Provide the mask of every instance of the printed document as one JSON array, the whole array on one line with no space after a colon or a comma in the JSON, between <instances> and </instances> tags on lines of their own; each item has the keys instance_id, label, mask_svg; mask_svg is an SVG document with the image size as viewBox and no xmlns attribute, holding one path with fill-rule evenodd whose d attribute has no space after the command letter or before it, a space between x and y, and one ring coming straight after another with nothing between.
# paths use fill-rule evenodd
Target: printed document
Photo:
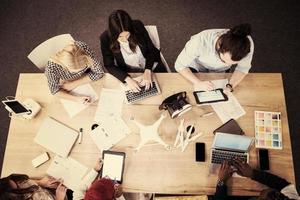
<instances>
[{"instance_id":1,"label":"printed document","mask_svg":"<svg viewBox=\"0 0 300 200\"><path fill-rule=\"evenodd\" d=\"M61 178L63 180L63 184L68 188L74 191L74 190L81 181L81 180L87 172L88 168L77 161L70 157L66 158L62 158L58 156L55 156L54 159L48 169L46 173L49 175L59 179Z\"/></svg>"},{"instance_id":2,"label":"printed document","mask_svg":"<svg viewBox=\"0 0 300 200\"><path fill-rule=\"evenodd\" d=\"M245 111L238 101L234 96L234 95L230 93L228 96L228 101L215 103L211 105L214 110L223 123L227 122L228 120L233 119L237 120L240 117L244 115L245 115L246 112Z\"/></svg>"},{"instance_id":3,"label":"printed document","mask_svg":"<svg viewBox=\"0 0 300 200\"><path fill-rule=\"evenodd\" d=\"M113 146L121 140L126 137L126 135L130 133L130 129L129 128L122 118L122 108L124 100L124 93L121 91L112 89L102 88L94 120L98 125L98 127L92 131L90 133L91 138L97 146L100 151L107 150Z\"/></svg>"},{"instance_id":4,"label":"printed document","mask_svg":"<svg viewBox=\"0 0 300 200\"><path fill-rule=\"evenodd\" d=\"M122 108L124 100L124 95L121 90L116 90L112 89L102 88L101 91L100 97L99 99L97 108L94 120L97 122L104 117L111 116L121 116L122 112Z\"/></svg>"},{"instance_id":5,"label":"printed document","mask_svg":"<svg viewBox=\"0 0 300 200\"><path fill-rule=\"evenodd\" d=\"M61 98L60 100L64 107L70 117L71 118L72 118L76 115L83 110L89 106L84 104L80 103L74 101ZM98 98L97 94L93 88L90 84L86 84L79 86L70 92L70 94L77 95L86 96L90 96L91 98L91 103L92 103L99 99Z\"/></svg>"},{"instance_id":6,"label":"printed document","mask_svg":"<svg viewBox=\"0 0 300 200\"><path fill-rule=\"evenodd\" d=\"M92 139L97 146L100 151L109 149L116 144L121 140L126 137L126 135L130 133L130 130L126 123L125 123L121 117L110 116L106 116L108 117L99 118L100 122L97 122L99 126L89 133Z\"/></svg>"}]
</instances>

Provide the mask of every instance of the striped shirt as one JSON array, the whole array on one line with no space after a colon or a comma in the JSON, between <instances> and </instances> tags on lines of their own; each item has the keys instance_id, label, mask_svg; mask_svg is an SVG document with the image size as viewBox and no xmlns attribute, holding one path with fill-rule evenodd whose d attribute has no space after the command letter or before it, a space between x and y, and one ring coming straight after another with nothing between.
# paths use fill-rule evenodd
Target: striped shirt
<instances>
[{"instance_id":1,"label":"striped shirt","mask_svg":"<svg viewBox=\"0 0 300 200\"><path fill-rule=\"evenodd\" d=\"M58 92L61 88L61 82L64 81L72 81L80 78L86 74L93 81L99 80L104 75L104 71L99 61L96 60L94 52L90 49L86 43L79 41L75 41L75 45L82 49L88 56L92 59L93 63L91 66L87 66L78 72L71 72L63 67L61 65L50 60L47 63L45 69L45 74L47 78L49 88L51 93L54 94Z\"/></svg>"}]
</instances>

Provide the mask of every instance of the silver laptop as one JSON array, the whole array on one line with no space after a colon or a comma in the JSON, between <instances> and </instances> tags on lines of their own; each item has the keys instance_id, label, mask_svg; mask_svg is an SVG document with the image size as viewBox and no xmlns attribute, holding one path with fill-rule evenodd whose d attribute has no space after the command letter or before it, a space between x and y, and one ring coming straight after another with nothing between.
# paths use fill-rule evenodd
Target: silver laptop
<instances>
[{"instance_id":1,"label":"silver laptop","mask_svg":"<svg viewBox=\"0 0 300 200\"><path fill-rule=\"evenodd\" d=\"M224 161L227 160L227 161L231 161L236 158L237 158L248 163L249 161L249 153L248 153L253 143L254 139L255 138L241 135L216 132L214 140L211 151L211 172L212 172L216 171L214 169Z\"/></svg>"}]
</instances>

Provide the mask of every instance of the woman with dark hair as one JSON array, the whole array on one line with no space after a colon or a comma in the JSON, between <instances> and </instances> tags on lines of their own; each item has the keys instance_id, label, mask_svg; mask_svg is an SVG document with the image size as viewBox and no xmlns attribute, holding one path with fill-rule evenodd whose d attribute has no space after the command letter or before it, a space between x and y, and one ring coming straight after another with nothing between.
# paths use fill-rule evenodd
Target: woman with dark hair
<instances>
[{"instance_id":1,"label":"woman with dark hair","mask_svg":"<svg viewBox=\"0 0 300 200\"><path fill-rule=\"evenodd\" d=\"M20 174L11 174L10 176L0 179L0 200L67 200L66 194L67 188L60 183L60 181L52 177L46 176L40 179L30 178L26 175Z\"/></svg>"},{"instance_id":2,"label":"woman with dark hair","mask_svg":"<svg viewBox=\"0 0 300 200\"><path fill-rule=\"evenodd\" d=\"M122 10L116 10L109 15L108 25L108 29L101 34L100 39L104 65L109 72L111 74L122 82L126 82L128 84L129 88L136 92L140 91L140 86L144 86L147 91L152 85L152 72L167 72L161 60L159 51L153 44L146 29L141 21L137 20L132 20L128 13ZM142 80L140 83L129 76L128 72L143 72Z\"/></svg>"},{"instance_id":3,"label":"woman with dark hair","mask_svg":"<svg viewBox=\"0 0 300 200\"><path fill-rule=\"evenodd\" d=\"M203 81L198 79L192 72L229 72L232 67L236 66L231 78L226 86L225 91L230 92L239 84L250 70L254 49L254 44L252 38L250 37L251 31L251 26L248 24L242 24L229 29L213 29L205 30L191 37L178 57L175 63L175 68L180 74L193 83L195 88L201 90L210 90L214 89L214 85L209 81Z\"/></svg>"}]
</instances>

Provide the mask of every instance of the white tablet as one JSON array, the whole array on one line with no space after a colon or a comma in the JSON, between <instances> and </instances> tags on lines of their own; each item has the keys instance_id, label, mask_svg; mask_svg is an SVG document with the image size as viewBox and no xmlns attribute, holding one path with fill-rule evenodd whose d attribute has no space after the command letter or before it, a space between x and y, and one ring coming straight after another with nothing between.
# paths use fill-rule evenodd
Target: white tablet
<instances>
[{"instance_id":1,"label":"white tablet","mask_svg":"<svg viewBox=\"0 0 300 200\"><path fill-rule=\"evenodd\" d=\"M123 180L123 176L125 159L125 153L123 152L118 152L105 150L104 149L102 159L103 157L103 167L101 177L106 177L112 180L116 181L121 184Z\"/></svg>"},{"instance_id":2,"label":"white tablet","mask_svg":"<svg viewBox=\"0 0 300 200\"><path fill-rule=\"evenodd\" d=\"M14 113L16 115L30 114L32 112L25 107L17 100L6 100L1 102L5 105L5 108L10 112Z\"/></svg>"}]
</instances>

